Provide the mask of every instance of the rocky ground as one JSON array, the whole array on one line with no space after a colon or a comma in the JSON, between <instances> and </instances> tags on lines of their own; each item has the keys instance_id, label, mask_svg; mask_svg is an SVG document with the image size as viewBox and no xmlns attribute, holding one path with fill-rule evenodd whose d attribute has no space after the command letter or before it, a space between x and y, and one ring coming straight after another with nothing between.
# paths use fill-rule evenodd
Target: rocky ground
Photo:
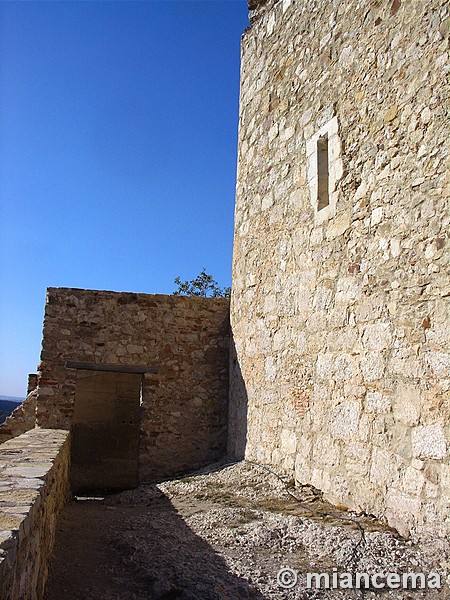
<instances>
[{"instance_id":1,"label":"rocky ground","mask_svg":"<svg viewBox=\"0 0 450 600\"><path fill-rule=\"evenodd\" d=\"M419 548L371 518L353 515L330 506L310 486L289 490L289 484L265 468L246 462L229 466L212 468L196 475L155 485L142 485L135 489L101 499L81 499L69 505L61 517L45 600L139 600L144 599L221 600L246 598L299 600L321 598L396 598L401 599L450 598L450 590L446 583L441 589L413 590L397 590L307 589L306 572L329 573L331 582L334 574L362 572L373 573L394 572L441 573L443 585L450 568L449 543L441 539ZM293 572L299 581L290 588L282 587L290 585ZM276 575L286 567L281 579Z\"/></svg>"}]
</instances>

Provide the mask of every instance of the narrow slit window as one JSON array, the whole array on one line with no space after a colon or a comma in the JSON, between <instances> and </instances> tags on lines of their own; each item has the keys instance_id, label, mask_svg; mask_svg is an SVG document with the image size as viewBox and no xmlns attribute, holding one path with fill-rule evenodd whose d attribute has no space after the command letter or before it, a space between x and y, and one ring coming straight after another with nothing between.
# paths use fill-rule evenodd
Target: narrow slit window
<instances>
[{"instance_id":1,"label":"narrow slit window","mask_svg":"<svg viewBox=\"0 0 450 600\"><path fill-rule=\"evenodd\" d=\"M318 182L318 211L329 205L329 172L328 149L328 136L326 135L317 139L317 160Z\"/></svg>"}]
</instances>

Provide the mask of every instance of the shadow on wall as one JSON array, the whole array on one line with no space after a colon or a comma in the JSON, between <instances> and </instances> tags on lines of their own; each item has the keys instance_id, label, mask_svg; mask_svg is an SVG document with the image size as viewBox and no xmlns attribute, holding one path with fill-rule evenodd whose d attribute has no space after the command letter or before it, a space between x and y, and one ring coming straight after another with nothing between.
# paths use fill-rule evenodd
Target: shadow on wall
<instances>
[{"instance_id":1,"label":"shadow on wall","mask_svg":"<svg viewBox=\"0 0 450 600\"><path fill-rule=\"evenodd\" d=\"M243 378L233 337L231 337L230 345L229 388L229 406L228 429L228 455L232 458L239 460L244 460L247 441L248 397L244 379Z\"/></svg>"},{"instance_id":2,"label":"shadow on wall","mask_svg":"<svg viewBox=\"0 0 450 600\"><path fill-rule=\"evenodd\" d=\"M255 590L248 581L232 574L224 560L219 556L210 544L194 533L165 495L156 486L146 485L132 491L109 497L101 501L85 500L68 505L60 517L53 560L50 565L49 574L44 600L78 600L82 598L137 600L145 599L220 600L227 598L250 598L264 600L264 596Z\"/></svg>"}]
</instances>

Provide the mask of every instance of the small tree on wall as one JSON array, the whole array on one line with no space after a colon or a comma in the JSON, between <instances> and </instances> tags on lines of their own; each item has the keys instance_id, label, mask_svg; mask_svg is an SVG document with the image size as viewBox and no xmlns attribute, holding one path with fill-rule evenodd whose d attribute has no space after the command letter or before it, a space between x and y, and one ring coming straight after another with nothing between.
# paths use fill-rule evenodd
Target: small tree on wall
<instances>
[{"instance_id":1,"label":"small tree on wall","mask_svg":"<svg viewBox=\"0 0 450 600\"><path fill-rule=\"evenodd\" d=\"M190 281L181 281L179 276L175 278L174 283L179 287L172 293L175 295L222 298L220 297L230 297L231 293L231 287L225 287L221 288L211 275L206 273L205 267L203 268L200 274Z\"/></svg>"}]
</instances>

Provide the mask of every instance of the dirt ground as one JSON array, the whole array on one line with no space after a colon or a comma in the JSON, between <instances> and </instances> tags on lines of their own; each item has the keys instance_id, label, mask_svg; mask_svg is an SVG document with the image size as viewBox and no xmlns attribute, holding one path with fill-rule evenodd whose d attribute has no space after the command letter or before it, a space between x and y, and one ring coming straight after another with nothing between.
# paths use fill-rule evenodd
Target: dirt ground
<instances>
[{"instance_id":1,"label":"dirt ground","mask_svg":"<svg viewBox=\"0 0 450 600\"><path fill-rule=\"evenodd\" d=\"M156 485L141 485L137 489L99 499L80 499L69 504L61 516L44 600L168 600L172 599L191 600L275 599L302 600L320 598L397 598L403 600L425 598L450 599L450 590L445 581L450 568L449 540L436 540L419 548L371 518L340 511L323 501L318 493L310 487L288 491L288 485L271 472L253 464L243 462L230 466L211 468L193 476ZM413 590L395 590L309 589L306 584L306 573L328 573L332 583L332 575L344 573L440 573L441 589ZM284 572L281 579L276 576L282 568L293 569Z\"/></svg>"}]
</instances>

